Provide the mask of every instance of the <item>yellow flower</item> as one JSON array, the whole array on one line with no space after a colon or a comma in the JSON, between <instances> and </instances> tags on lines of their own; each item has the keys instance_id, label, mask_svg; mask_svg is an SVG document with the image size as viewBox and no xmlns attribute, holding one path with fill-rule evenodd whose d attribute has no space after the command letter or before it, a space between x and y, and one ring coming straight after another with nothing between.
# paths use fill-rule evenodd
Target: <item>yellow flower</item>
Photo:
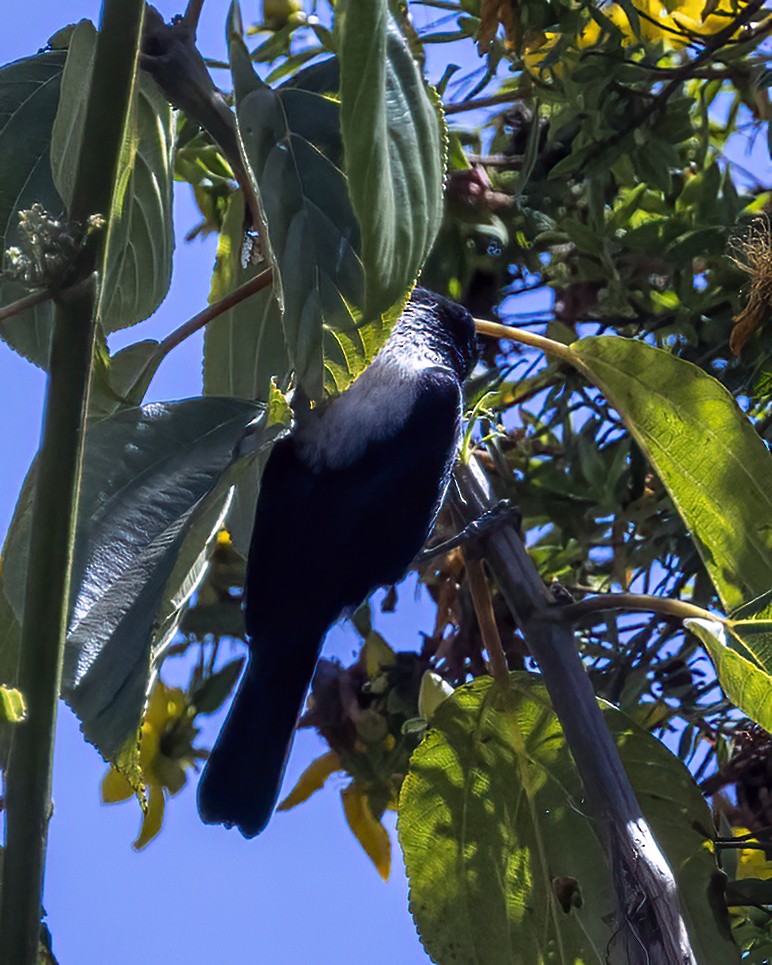
<instances>
[{"instance_id":1,"label":"yellow flower","mask_svg":"<svg viewBox=\"0 0 772 965\"><path fill-rule=\"evenodd\" d=\"M640 14L640 33L644 41L652 44L660 42L668 50L680 49L687 45L693 37L713 35L726 27L747 4L747 0L720 0L713 12L703 19L703 13L706 7L705 0L641 0L635 5ZM623 34L623 47L638 42L623 7L616 3L601 5L600 10ZM531 45L524 55L525 66L531 71L539 71L541 62L553 47L559 34L547 33L535 44ZM579 50L596 45L602 36L602 29L596 21L590 20L577 38L575 45ZM556 65L556 71L563 65Z\"/></svg>"},{"instance_id":2,"label":"yellow flower","mask_svg":"<svg viewBox=\"0 0 772 965\"><path fill-rule=\"evenodd\" d=\"M158 678L151 693L140 736L139 760L142 778L148 798L139 835L133 844L134 850L141 850L161 830L164 814L166 797L176 795L186 783L185 771L204 755L192 746L198 732L194 725L195 710L182 690L168 687ZM127 800L135 794L131 783L112 765L102 781L101 794L103 803L116 803Z\"/></svg>"},{"instance_id":3,"label":"yellow flower","mask_svg":"<svg viewBox=\"0 0 772 965\"><path fill-rule=\"evenodd\" d=\"M737 874L737 879L750 878L768 879L772 878L772 861L768 861L764 850L759 847L760 842L756 837L748 838L748 844L757 846L740 849L738 853ZM733 827L732 832L734 837L741 837L750 834L747 828L741 827Z\"/></svg>"}]
</instances>

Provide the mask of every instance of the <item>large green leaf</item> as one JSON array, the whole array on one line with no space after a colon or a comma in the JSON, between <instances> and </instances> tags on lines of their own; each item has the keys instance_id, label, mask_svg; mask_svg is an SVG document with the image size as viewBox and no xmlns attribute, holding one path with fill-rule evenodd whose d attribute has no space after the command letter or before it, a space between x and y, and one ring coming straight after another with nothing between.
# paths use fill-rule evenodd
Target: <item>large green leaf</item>
<instances>
[{"instance_id":1,"label":"large green leaf","mask_svg":"<svg viewBox=\"0 0 772 965\"><path fill-rule=\"evenodd\" d=\"M341 75L341 124L350 194L362 233L362 257L365 269L366 317L371 318L393 306L416 279L437 234L443 215L443 180L445 164L445 129L437 108L401 32L389 10L388 0L348 0L336 7L336 27Z\"/></svg>"},{"instance_id":2,"label":"large green leaf","mask_svg":"<svg viewBox=\"0 0 772 965\"><path fill-rule=\"evenodd\" d=\"M0 231L3 249L18 243L18 211L28 209L37 201L56 218L63 213L63 205L52 180L50 161L50 136L59 98L60 84L65 55L62 51L52 51L13 63L0 70ZM53 318L53 306L48 302L13 317L0 325L0 336L14 349L37 365L47 366ZM27 294L25 287L0 275L0 304L7 304Z\"/></svg>"},{"instance_id":3,"label":"large green leaf","mask_svg":"<svg viewBox=\"0 0 772 965\"><path fill-rule=\"evenodd\" d=\"M591 819L583 812L583 787L545 690L536 675L512 674L512 688L506 695L486 677L458 689L437 708L428 733L415 752L400 796L399 834L410 884L410 907L426 950L435 961L495 965L541 965L545 963L621 963L626 959L614 939L613 902L607 865ZM684 918L700 965L725 965L739 960L723 912L714 910L710 897L717 891L718 872L710 844L712 821L707 806L684 766L662 744L609 705L603 709L642 808L676 876Z\"/></svg>"},{"instance_id":4,"label":"large green leaf","mask_svg":"<svg viewBox=\"0 0 772 965\"><path fill-rule=\"evenodd\" d=\"M610 337L586 338L570 346L579 368L597 385L617 410L663 481L691 534L722 601L728 612L772 588L772 459L763 442L728 391L720 383L694 365L640 341Z\"/></svg>"},{"instance_id":5,"label":"large green leaf","mask_svg":"<svg viewBox=\"0 0 772 965\"><path fill-rule=\"evenodd\" d=\"M170 284L174 243L172 216L172 152L174 133L171 107L148 74L140 72L133 102L128 132L120 157L105 257L105 281L101 291L99 314L105 331L112 331L138 323L151 315L165 298ZM88 94L93 68L97 31L89 21L81 21L72 35L63 76L60 102L51 134L52 175L62 197L69 204L74 186Z\"/></svg>"},{"instance_id":6,"label":"large green leaf","mask_svg":"<svg viewBox=\"0 0 772 965\"><path fill-rule=\"evenodd\" d=\"M73 569L71 605L62 692L82 721L84 732L106 758L116 758L141 719L152 659L175 630L183 606L203 574L206 563L206 545L221 521L229 499L239 444L250 422L265 409L247 401L209 398L123 409L91 425L87 438ZM4 590L17 615L22 612L30 514L18 512L6 546ZM266 429L258 441L269 442L272 430Z\"/></svg>"},{"instance_id":7,"label":"large green leaf","mask_svg":"<svg viewBox=\"0 0 772 965\"><path fill-rule=\"evenodd\" d=\"M358 227L349 198L346 180L340 168L339 106L332 99L301 89L285 88L275 91L263 84L255 73L241 36L233 35L230 46L239 130L248 168L266 220L265 253L274 268L274 290L282 315L285 338L296 377L310 397L319 399L323 390L323 331L350 333L356 329L355 309L363 305L363 273L358 251Z\"/></svg>"}]
</instances>

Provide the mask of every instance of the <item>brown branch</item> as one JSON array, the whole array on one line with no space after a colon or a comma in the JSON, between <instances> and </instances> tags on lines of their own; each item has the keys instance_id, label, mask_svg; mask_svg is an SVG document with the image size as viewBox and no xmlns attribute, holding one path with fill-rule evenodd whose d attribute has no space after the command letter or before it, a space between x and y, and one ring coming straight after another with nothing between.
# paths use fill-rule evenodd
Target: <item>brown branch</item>
<instances>
[{"instance_id":1,"label":"brown branch","mask_svg":"<svg viewBox=\"0 0 772 965\"><path fill-rule=\"evenodd\" d=\"M488 662L491 676L503 687L509 687L509 673L506 659L494 614L490 590L482 559L466 548L463 553L470 591L482 640L488 655Z\"/></svg>"},{"instance_id":2,"label":"brown branch","mask_svg":"<svg viewBox=\"0 0 772 965\"><path fill-rule=\"evenodd\" d=\"M675 879L644 818L598 704L569 627L548 618L556 603L543 583L520 537L512 526L504 525L479 538L482 554L538 665L585 789L587 807L607 857L616 898L618 937L629 965L694 965L695 961L680 910ZM477 519L497 503L490 483L474 458L469 465L457 467L455 505L465 520Z\"/></svg>"},{"instance_id":3,"label":"brown branch","mask_svg":"<svg viewBox=\"0 0 772 965\"><path fill-rule=\"evenodd\" d=\"M29 294L1 308L0 309L0 325L14 316L28 309L36 306L54 297L49 289L43 289Z\"/></svg>"},{"instance_id":4,"label":"brown branch","mask_svg":"<svg viewBox=\"0 0 772 965\"><path fill-rule=\"evenodd\" d=\"M450 115L505 103L510 103L522 99L522 93L514 91L505 91L494 95L446 105L443 108L445 114Z\"/></svg>"},{"instance_id":5,"label":"brown branch","mask_svg":"<svg viewBox=\"0 0 772 965\"><path fill-rule=\"evenodd\" d=\"M163 339L156 352L163 358L174 348L200 329L204 327L217 317L266 287L271 283L273 275L272 268L267 268L235 289L219 301L203 310L176 329Z\"/></svg>"}]
</instances>

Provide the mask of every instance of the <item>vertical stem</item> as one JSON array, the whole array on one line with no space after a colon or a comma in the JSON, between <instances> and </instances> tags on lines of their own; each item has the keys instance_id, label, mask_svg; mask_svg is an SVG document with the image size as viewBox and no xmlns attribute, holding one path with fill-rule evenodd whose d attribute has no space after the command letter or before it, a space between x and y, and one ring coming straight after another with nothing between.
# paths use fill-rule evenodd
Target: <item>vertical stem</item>
<instances>
[{"instance_id":1,"label":"vertical stem","mask_svg":"<svg viewBox=\"0 0 772 965\"><path fill-rule=\"evenodd\" d=\"M487 652L489 669L492 677L505 688L509 686L509 671L493 610L490 589L485 572L483 560L465 548L463 555L472 598L483 643Z\"/></svg>"},{"instance_id":2,"label":"vertical stem","mask_svg":"<svg viewBox=\"0 0 772 965\"><path fill-rule=\"evenodd\" d=\"M6 782L6 835L0 915L0 962L4 965L34 965L38 959L39 936L57 706L68 613L69 588L91 367L95 335L96 269L100 246L92 246L83 254L81 281L62 293L57 302L43 430L34 502L18 681L26 700L28 716L14 731ZM105 0L79 160L71 217L80 221L94 213L109 214L117 166L134 82L144 7L142 0Z\"/></svg>"}]
</instances>

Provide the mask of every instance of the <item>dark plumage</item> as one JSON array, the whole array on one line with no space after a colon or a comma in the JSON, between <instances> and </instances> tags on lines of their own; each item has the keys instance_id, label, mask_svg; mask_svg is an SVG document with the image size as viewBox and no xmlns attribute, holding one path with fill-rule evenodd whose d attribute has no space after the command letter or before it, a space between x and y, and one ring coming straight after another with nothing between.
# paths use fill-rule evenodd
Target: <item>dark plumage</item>
<instances>
[{"instance_id":1,"label":"dark plumage","mask_svg":"<svg viewBox=\"0 0 772 965\"><path fill-rule=\"evenodd\" d=\"M477 359L473 320L465 308L418 288L374 362L345 393L305 415L291 435L274 446L263 475L250 550L245 591L246 624L251 656L227 719L204 770L198 789L199 811L204 821L238 827L245 836L252 837L264 829L275 806L294 731L327 629L346 610L356 606L376 587L398 581L425 543L448 484L459 440L463 382Z\"/></svg>"}]
</instances>

